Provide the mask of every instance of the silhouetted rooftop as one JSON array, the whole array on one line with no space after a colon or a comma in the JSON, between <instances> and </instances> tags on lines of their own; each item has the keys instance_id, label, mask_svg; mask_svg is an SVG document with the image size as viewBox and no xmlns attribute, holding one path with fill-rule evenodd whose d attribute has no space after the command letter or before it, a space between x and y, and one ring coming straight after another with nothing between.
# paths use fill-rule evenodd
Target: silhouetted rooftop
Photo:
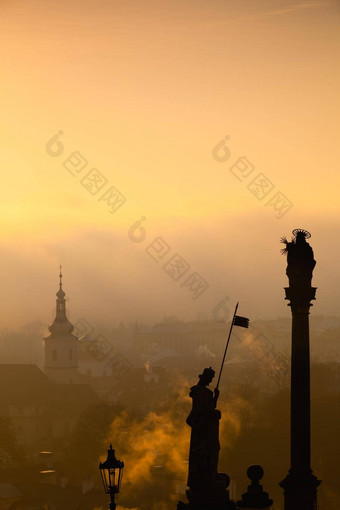
<instances>
[{"instance_id":1,"label":"silhouetted rooftop","mask_svg":"<svg viewBox=\"0 0 340 510\"><path fill-rule=\"evenodd\" d=\"M56 409L73 412L97 401L98 398L92 389L87 384L78 384L66 385L58 384L50 380L36 365L30 364L0 364L0 410L12 406L19 406L42 405L49 409L49 413L53 414Z\"/></svg>"}]
</instances>

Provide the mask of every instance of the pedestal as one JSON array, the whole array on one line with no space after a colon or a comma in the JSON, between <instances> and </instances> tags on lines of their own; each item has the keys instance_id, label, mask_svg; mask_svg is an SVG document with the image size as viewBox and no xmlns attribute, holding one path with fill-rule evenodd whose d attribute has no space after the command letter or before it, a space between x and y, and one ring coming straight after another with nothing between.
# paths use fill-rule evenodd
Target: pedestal
<instances>
[{"instance_id":1,"label":"pedestal","mask_svg":"<svg viewBox=\"0 0 340 510\"><path fill-rule=\"evenodd\" d=\"M242 495L242 499L237 502L237 508L243 510L270 510L273 502L269 497L268 493L264 491L262 486L259 482L262 478L264 473L263 468L259 465L253 465L248 468L247 473L248 478L251 480L251 484L248 487L247 492Z\"/></svg>"},{"instance_id":2,"label":"pedestal","mask_svg":"<svg viewBox=\"0 0 340 510\"><path fill-rule=\"evenodd\" d=\"M230 480L227 475L220 475L222 480L217 480L213 482L205 482L199 485L190 487L186 492L189 503L178 502L177 510L235 510L235 503L229 499L229 492L227 488L229 486Z\"/></svg>"}]
</instances>

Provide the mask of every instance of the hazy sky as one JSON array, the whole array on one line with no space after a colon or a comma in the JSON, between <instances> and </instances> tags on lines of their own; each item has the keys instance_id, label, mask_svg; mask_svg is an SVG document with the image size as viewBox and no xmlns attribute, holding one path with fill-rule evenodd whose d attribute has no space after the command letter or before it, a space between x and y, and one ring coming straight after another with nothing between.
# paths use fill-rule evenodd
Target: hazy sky
<instances>
[{"instance_id":1,"label":"hazy sky","mask_svg":"<svg viewBox=\"0 0 340 510\"><path fill-rule=\"evenodd\" d=\"M228 295L231 306L240 299L242 314L261 318L289 314L282 289L287 283L284 258L280 254L279 238L298 226L309 230L317 264L313 281L318 290L313 313L338 314L340 269L339 214L339 93L340 3L336 1L305 1L198 0L178 1L0 0L0 90L1 110L0 129L2 270L1 327L8 327L38 319L49 322L52 318L60 262L64 269L64 281L72 319L83 316L95 321L150 321L173 313L186 320L202 312L210 316L215 305ZM176 254L181 255L180 266L185 273L175 281L162 267ZM192 273L198 273L209 287L195 300L189 287ZM130 228L142 216L145 232L141 242L132 242ZM111 195L119 191L126 200L116 212L109 213ZM278 192L284 195L291 209L274 210ZM58 146L46 143L61 130L60 155L51 155ZM242 157L248 158L242 172L234 168L240 180L229 169ZM226 135L228 152L213 150Z\"/></svg>"}]
</instances>

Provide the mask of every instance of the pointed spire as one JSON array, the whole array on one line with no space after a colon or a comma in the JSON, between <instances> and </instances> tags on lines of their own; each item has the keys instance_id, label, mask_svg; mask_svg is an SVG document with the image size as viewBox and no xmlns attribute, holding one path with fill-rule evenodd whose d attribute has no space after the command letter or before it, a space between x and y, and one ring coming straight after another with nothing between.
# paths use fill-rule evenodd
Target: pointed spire
<instances>
[{"instance_id":1,"label":"pointed spire","mask_svg":"<svg viewBox=\"0 0 340 510\"><path fill-rule=\"evenodd\" d=\"M57 298L56 303L56 316L53 323L49 327L49 331L52 333L71 333L74 328L67 318L66 313L66 306L65 293L62 288L62 267L60 264L59 281L59 289L56 294Z\"/></svg>"},{"instance_id":2,"label":"pointed spire","mask_svg":"<svg viewBox=\"0 0 340 510\"><path fill-rule=\"evenodd\" d=\"M65 296L65 294L62 288L62 267L60 264L59 269L60 267L59 278L59 290L56 295L57 295L58 298L64 298ZM58 306L57 308L57 313L58 311Z\"/></svg>"}]
</instances>

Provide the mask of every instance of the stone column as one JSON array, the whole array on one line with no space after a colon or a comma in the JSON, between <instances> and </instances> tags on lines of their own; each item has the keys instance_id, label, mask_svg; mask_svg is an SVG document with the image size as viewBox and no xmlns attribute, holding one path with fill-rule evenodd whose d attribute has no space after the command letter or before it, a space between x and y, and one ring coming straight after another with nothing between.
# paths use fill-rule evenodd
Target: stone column
<instances>
[{"instance_id":1,"label":"stone column","mask_svg":"<svg viewBox=\"0 0 340 510\"><path fill-rule=\"evenodd\" d=\"M309 334L309 312L311 301L315 299L316 288L311 286L312 274L315 264L312 248L305 240L311 236L305 230L297 229L293 231L295 238L289 243L284 239L287 248L283 251L287 253L288 257L287 275L289 279L289 287L285 288L286 299L290 301L289 305L292 313L292 340L291 363L291 465L287 477L279 484L284 490L285 510L317 510L317 487L321 482L312 474L310 454L310 357Z\"/></svg>"}]
</instances>

